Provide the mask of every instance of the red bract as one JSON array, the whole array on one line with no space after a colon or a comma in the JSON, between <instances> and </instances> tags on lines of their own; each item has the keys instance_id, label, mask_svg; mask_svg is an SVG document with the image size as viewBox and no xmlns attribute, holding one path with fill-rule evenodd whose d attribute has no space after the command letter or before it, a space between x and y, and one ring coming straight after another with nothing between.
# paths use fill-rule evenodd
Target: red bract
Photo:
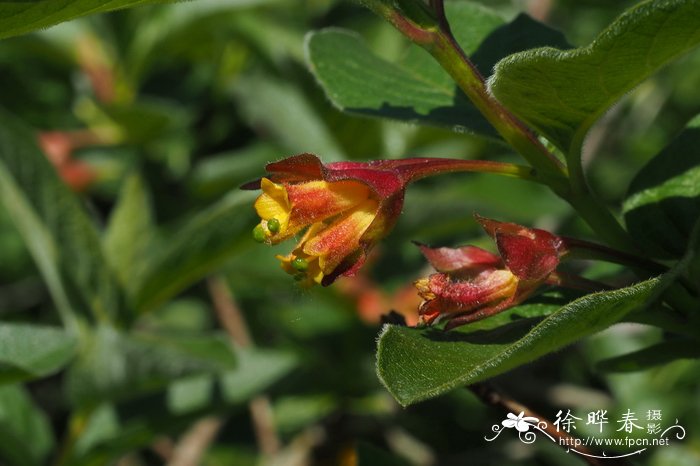
<instances>
[{"instance_id":1,"label":"red bract","mask_svg":"<svg viewBox=\"0 0 700 466\"><path fill-rule=\"evenodd\" d=\"M446 330L493 315L522 302L544 283L558 283L559 278L555 271L560 259L566 252L563 239L544 230L528 228L516 224L500 222L477 216L477 220L496 243L500 256L473 246L457 248L432 248L420 246L425 257L438 272L415 283L421 297L425 300L420 307L419 313L423 322L429 324L440 317L448 320Z\"/></svg>"},{"instance_id":2,"label":"red bract","mask_svg":"<svg viewBox=\"0 0 700 466\"><path fill-rule=\"evenodd\" d=\"M494 162L429 158L419 158L362 162L339 162L324 164L313 154L300 154L266 166L269 176L245 187L262 189L263 193L256 201L255 208L262 221L254 230L256 240L270 244L277 244L306 230L292 253L286 256L279 256L283 269L305 284L319 283L327 286L341 275L351 275L361 266L367 253L376 242L387 234L395 224L402 209L405 189L408 183L424 177L454 171L498 171L505 165Z\"/></svg>"}]
</instances>

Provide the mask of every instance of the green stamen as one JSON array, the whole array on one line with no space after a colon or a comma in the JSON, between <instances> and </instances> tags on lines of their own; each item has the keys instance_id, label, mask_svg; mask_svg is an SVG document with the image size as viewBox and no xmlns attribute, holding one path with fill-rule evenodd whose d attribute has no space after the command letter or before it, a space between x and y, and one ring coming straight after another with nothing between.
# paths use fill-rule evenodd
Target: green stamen
<instances>
[{"instance_id":1,"label":"green stamen","mask_svg":"<svg viewBox=\"0 0 700 466\"><path fill-rule=\"evenodd\" d=\"M270 232L274 234L279 232L281 226L279 221L274 218L270 218L272 219L267 220L267 227Z\"/></svg>"},{"instance_id":2,"label":"green stamen","mask_svg":"<svg viewBox=\"0 0 700 466\"><path fill-rule=\"evenodd\" d=\"M252 232L253 238L256 242L263 243L266 239L266 235L264 230L261 224L257 224L254 228Z\"/></svg>"},{"instance_id":3,"label":"green stamen","mask_svg":"<svg viewBox=\"0 0 700 466\"><path fill-rule=\"evenodd\" d=\"M291 263L292 267L297 270L301 272L307 271L308 267L308 261L302 258L295 258Z\"/></svg>"}]
</instances>

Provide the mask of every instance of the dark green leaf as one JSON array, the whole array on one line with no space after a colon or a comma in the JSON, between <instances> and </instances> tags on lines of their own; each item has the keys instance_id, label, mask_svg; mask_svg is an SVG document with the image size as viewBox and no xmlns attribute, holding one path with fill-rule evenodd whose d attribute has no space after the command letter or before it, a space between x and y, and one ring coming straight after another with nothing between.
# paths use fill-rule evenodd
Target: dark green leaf
<instances>
[{"instance_id":1,"label":"dark green leaf","mask_svg":"<svg viewBox=\"0 0 700 466\"><path fill-rule=\"evenodd\" d=\"M519 53L508 57L498 63L490 83L490 89L498 99L516 114L534 127L565 152L578 148L591 125L615 102L634 87L666 64L700 43L700 30L697 19L700 15L700 3L696 0L649 0L627 11L602 33L589 46L567 51L544 48Z\"/></svg>"},{"instance_id":2,"label":"dark green leaf","mask_svg":"<svg viewBox=\"0 0 700 466\"><path fill-rule=\"evenodd\" d=\"M377 369L380 379L396 399L404 406L439 395L457 387L487 379L529 362L563 347L579 339L604 329L620 320L623 316L644 304L659 283L657 278L624 289L587 295L568 304L542 320L537 318L521 319L499 326L490 319L474 323L449 332L431 328L419 329L386 325L379 339L377 357ZM517 315L518 308L498 316L501 322L506 318Z\"/></svg>"},{"instance_id":3,"label":"dark green leaf","mask_svg":"<svg viewBox=\"0 0 700 466\"><path fill-rule=\"evenodd\" d=\"M225 262L233 254L245 246L254 244L250 232L255 223L252 206L256 193L250 192L235 191L205 211L192 218L174 237L165 239L165 246L144 257L143 272L133 281L140 286L132 295L136 308L141 312L151 310Z\"/></svg>"},{"instance_id":4,"label":"dark green leaf","mask_svg":"<svg viewBox=\"0 0 700 466\"><path fill-rule=\"evenodd\" d=\"M628 229L640 242L649 253L663 257L679 257L685 252L693 227L700 217L700 118L696 118L674 141L648 163L636 176L630 186L628 196L623 205L625 219Z\"/></svg>"},{"instance_id":5,"label":"dark green leaf","mask_svg":"<svg viewBox=\"0 0 700 466\"><path fill-rule=\"evenodd\" d=\"M156 3L164 3L168 0L109 0L105 1L87 0L21 0L17 1L0 1L0 38L5 38L44 28L85 15L110 11L124 8Z\"/></svg>"},{"instance_id":6,"label":"dark green leaf","mask_svg":"<svg viewBox=\"0 0 700 466\"><path fill-rule=\"evenodd\" d=\"M161 388L174 380L198 374L219 372L234 367L236 360L233 352L223 337L200 336L194 337L169 337L145 334L126 335L110 327L100 326L85 342L75 363L68 372L67 391L73 404L78 405L91 405L107 400L135 397Z\"/></svg>"},{"instance_id":7,"label":"dark green leaf","mask_svg":"<svg viewBox=\"0 0 700 466\"><path fill-rule=\"evenodd\" d=\"M391 63L374 54L356 34L338 29L328 29L308 35L307 52L309 65L331 101L343 111L359 114L449 127L459 132L467 131L495 138L494 130L456 87L451 78L426 51L415 45L410 46L404 58L398 64ZM488 75L496 61L512 53L534 47L547 45L567 48L566 42L561 34L523 15L517 17L513 22L504 25L503 19L492 11L472 3L458 1L445 4L457 41L468 54L472 54L476 66L484 73Z\"/></svg>"},{"instance_id":8,"label":"dark green leaf","mask_svg":"<svg viewBox=\"0 0 700 466\"><path fill-rule=\"evenodd\" d=\"M695 359L700 358L700 346L697 341L685 340L668 341L653 345L638 351L601 361L597 364L597 368L602 371L609 372L630 372L648 369L652 367L669 363L681 359Z\"/></svg>"},{"instance_id":9,"label":"dark green leaf","mask_svg":"<svg viewBox=\"0 0 700 466\"><path fill-rule=\"evenodd\" d=\"M69 362L76 352L76 339L60 328L14 323L0 323L0 382L14 381L42 377L56 372Z\"/></svg>"},{"instance_id":10,"label":"dark green leaf","mask_svg":"<svg viewBox=\"0 0 700 466\"><path fill-rule=\"evenodd\" d=\"M22 387L15 385L5 385L0 387L0 464L11 466L25 466L45 464L46 457L53 446L54 440L50 425L46 415L35 406L31 398Z\"/></svg>"},{"instance_id":11,"label":"dark green leaf","mask_svg":"<svg viewBox=\"0 0 700 466\"><path fill-rule=\"evenodd\" d=\"M23 237L38 266L60 312L67 320L75 308L91 311L95 316L116 315L120 305L120 289L104 259L97 231L77 198L58 177L54 169L36 145L36 135L18 121L4 112L0 112L0 198ZM82 302L70 300L71 290L79 294Z\"/></svg>"}]
</instances>

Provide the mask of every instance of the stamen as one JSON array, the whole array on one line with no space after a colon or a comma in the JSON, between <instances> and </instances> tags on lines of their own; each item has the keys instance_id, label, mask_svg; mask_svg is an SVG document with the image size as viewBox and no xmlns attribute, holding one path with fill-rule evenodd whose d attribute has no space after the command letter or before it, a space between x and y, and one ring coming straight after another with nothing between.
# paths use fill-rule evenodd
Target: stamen
<instances>
[{"instance_id":1,"label":"stamen","mask_svg":"<svg viewBox=\"0 0 700 466\"><path fill-rule=\"evenodd\" d=\"M275 234L279 232L280 230L281 225L279 221L275 218L270 218L267 222L267 228L271 233Z\"/></svg>"},{"instance_id":2,"label":"stamen","mask_svg":"<svg viewBox=\"0 0 700 466\"><path fill-rule=\"evenodd\" d=\"M307 260L306 260L302 258L295 258L291 263L292 267L297 270L301 272L303 272L307 270L309 265Z\"/></svg>"},{"instance_id":3,"label":"stamen","mask_svg":"<svg viewBox=\"0 0 700 466\"><path fill-rule=\"evenodd\" d=\"M266 234L262 225L260 224L259 224L254 227L252 234L253 238L256 242L261 243L265 242L266 238Z\"/></svg>"}]
</instances>

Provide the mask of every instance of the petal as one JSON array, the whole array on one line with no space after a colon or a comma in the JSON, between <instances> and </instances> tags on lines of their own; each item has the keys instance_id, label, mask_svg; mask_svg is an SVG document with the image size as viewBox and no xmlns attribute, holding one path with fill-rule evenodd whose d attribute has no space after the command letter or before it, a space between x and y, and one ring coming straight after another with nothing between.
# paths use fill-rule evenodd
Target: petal
<instances>
[{"instance_id":1,"label":"petal","mask_svg":"<svg viewBox=\"0 0 700 466\"><path fill-rule=\"evenodd\" d=\"M507 428L512 428L516 426L516 422L518 421L512 420L503 420L502 423L503 426Z\"/></svg>"},{"instance_id":2,"label":"petal","mask_svg":"<svg viewBox=\"0 0 700 466\"><path fill-rule=\"evenodd\" d=\"M513 223L501 222L476 215L476 219L484 229L496 242L500 254L506 266L510 270L520 279L526 281L542 281L558 266L563 240L559 237L542 229L529 228Z\"/></svg>"},{"instance_id":3,"label":"petal","mask_svg":"<svg viewBox=\"0 0 700 466\"><path fill-rule=\"evenodd\" d=\"M407 184L395 171L379 169L371 166L370 163L346 162L341 162L336 164L330 164L327 166L326 179L330 181L353 180L364 184L372 188L372 189L379 199L385 199L403 192Z\"/></svg>"},{"instance_id":4,"label":"petal","mask_svg":"<svg viewBox=\"0 0 700 466\"><path fill-rule=\"evenodd\" d=\"M309 239L303 247L303 252L309 255L318 257L320 266L325 275L330 274L345 258L358 252L361 248L360 239L367 228L375 218L377 210L377 202L372 200L368 201L350 211L331 223L328 227Z\"/></svg>"},{"instance_id":5,"label":"petal","mask_svg":"<svg viewBox=\"0 0 700 466\"><path fill-rule=\"evenodd\" d=\"M266 166L266 171L271 174L275 181L291 182L295 182L311 180L320 180L324 178L324 172L322 163L317 156L309 153L305 153L289 157L280 161L271 163Z\"/></svg>"},{"instance_id":6,"label":"petal","mask_svg":"<svg viewBox=\"0 0 700 466\"><path fill-rule=\"evenodd\" d=\"M262 224L271 243L279 243L291 237L309 225L328 219L367 201L372 193L370 188L358 182L352 181L329 182L318 180L295 184L279 184L264 178L260 181L263 192L256 201L255 206L257 213L263 220ZM274 218L280 222L280 229L274 234L266 229L266 221Z\"/></svg>"},{"instance_id":7,"label":"petal","mask_svg":"<svg viewBox=\"0 0 700 466\"><path fill-rule=\"evenodd\" d=\"M266 178L261 178L261 188L263 192L255 202L254 206L258 215L264 220L268 220L274 218L280 222L281 226L281 231L286 231L289 219L291 208L286 188L282 185L273 182Z\"/></svg>"},{"instance_id":8,"label":"petal","mask_svg":"<svg viewBox=\"0 0 700 466\"><path fill-rule=\"evenodd\" d=\"M507 267L520 279L526 281L544 281L549 274L555 270L559 263L559 255L555 245L547 236L538 235L533 238L525 236L496 233L496 240L497 245Z\"/></svg>"},{"instance_id":9,"label":"petal","mask_svg":"<svg viewBox=\"0 0 700 466\"><path fill-rule=\"evenodd\" d=\"M499 257L489 252L474 246L466 246L458 248L450 248L446 247L434 248L418 244L422 253L431 265L439 272L450 273L452 272L474 270L480 271L487 267L499 267L502 263Z\"/></svg>"},{"instance_id":10,"label":"petal","mask_svg":"<svg viewBox=\"0 0 700 466\"><path fill-rule=\"evenodd\" d=\"M371 189L362 183L354 181L340 181L336 182L316 181L312 181L304 183L288 185L287 190L289 201L291 205L290 228L298 231L298 226L305 226L329 218L366 202L372 195Z\"/></svg>"},{"instance_id":11,"label":"petal","mask_svg":"<svg viewBox=\"0 0 700 466\"><path fill-rule=\"evenodd\" d=\"M494 304L504 299L514 296L517 290L518 280L514 275L507 270L494 269L483 272L473 280L464 280L454 279L445 274L434 274L429 277L429 290L441 307L443 313L472 311L481 307Z\"/></svg>"}]
</instances>

